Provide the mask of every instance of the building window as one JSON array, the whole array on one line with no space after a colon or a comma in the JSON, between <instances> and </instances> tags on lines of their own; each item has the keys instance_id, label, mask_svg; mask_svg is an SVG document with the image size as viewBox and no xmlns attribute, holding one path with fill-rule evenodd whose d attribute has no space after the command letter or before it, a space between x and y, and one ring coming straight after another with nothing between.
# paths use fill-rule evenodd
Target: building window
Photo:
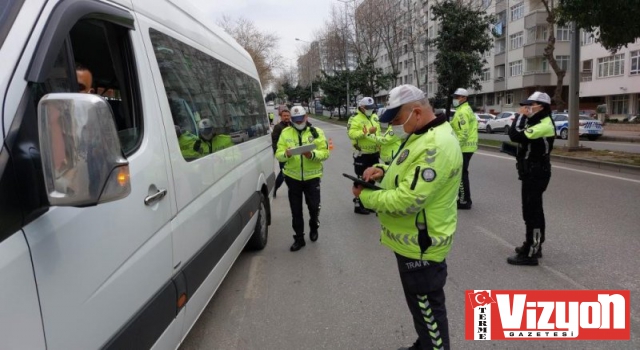
<instances>
[{"instance_id":1,"label":"building window","mask_svg":"<svg viewBox=\"0 0 640 350\"><path fill-rule=\"evenodd\" d=\"M505 52L505 48L506 44L505 39L495 40L495 54L500 54Z\"/></svg>"},{"instance_id":2,"label":"building window","mask_svg":"<svg viewBox=\"0 0 640 350\"><path fill-rule=\"evenodd\" d=\"M406 44L404 44L403 49L403 54L406 54L408 51L408 45Z\"/></svg>"},{"instance_id":3,"label":"building window","mask_svg":"<svg viewBox=\"0 0 640 350\"><path fill-rule=\"evenodd\" d=\"M612 114L621 114L625 115L628 114L628 95L624 94L626 95L617 95L612 97Z\"/></svg>"},{"instance_id":4,"label":"building window","mask_svg":"<svg viewBox=\"0 0 640 350\"><path fill-rule=\"evenodd\" d=\"M522 60L517 60L519 61L511 62L509 64L510 76L518 76L522 75Z\"/></svg>"},{"instance_id":5,"label":"building window","mask_svg":"<svg viewBox=\"0 0 640 350\"><path fill-rule=\"evenodd\" d=\"M548 61L545 57L542 61L542 72L545 72L545 74L548 70Z\"/></svg>"},{"instance_id":6,"label":"building window","mask_svg":"<svg viewBox=\"0 0 640 350\"><path fill-rule=\"evenodd\" d=\"M595 40L593 33L588 31L582 30L581 33L581 44L582 46L586 45L593 44Z\"/></svg>"},{"instance_id":7,"label":"building window","mask_svg":"<svg viewBox=\"0 0 640 350\"><path fill-rule=\"evenodd\" d=\"M503 65L499 65L501 66L496 66L495 72L496 80L503 80L505 75L505 66Z\"/></svg>"},{"instance_id":8,"label":"building window","mask_svg":"<svg viewBox=\"0 0 640 350\"><path fill-rule=\"evenodd\" d=\"M560 68L566 71L568 71L569 67L569 56L556 56L556 61Z\"/></svg>"},{"instance_id":9,"label":"building window","mask_svg":"<svg viewBox=\"0 0 640 350\"><path fill-rule=\"evenodd\" d=\"M505 96L505 104L507 105L511 105L513 104L513 100L514 96L513 93L507 93Z\"/></svg>"},{"instance_id":10,"label":"building window","mask_svg":"<svg viewBox=\"0 0 640 350\"><path fill-rule=\"evenodd\" d=\"M490 69L487 68L483 70L482 79L482 81L489 81L491 78Z\"/></svg>"},{"instance_id":11,"label":"building window","mask_svg":"<svg viewBox=\"0 0 640 350\"><path fill-rule=\"evenodd\" d=\"M511 7L511 21L514 21L519 19L523 17L524 15L524 2L522 2L520 3L515 5Z\"/></svg>"},{"instance_id":12,"label":"building window","mask_svg":"<svg viewBox=\"0 0 640 350\"><path fill-rule=\"evenodd\" d=\"M631 64L630 74L632 75L636 75L640 74L640 50L636 50L638 51L634 51L630 52Z\"/></svg>"},{"instance_id":13,"label":"building window","mask_svg":"<svg viewBox=\"0 0 640 350\"><path fill-rule=\"evenodd\" d=\"M619 54L617 55L611 56L598 59L598 78L602 78L606 77L624 75L624 54Z\"/></svg>"},{"instance_id":14,"label":"building window","mask_svg":"<svg viewBox=\"0 0 640 350\"><path fill-rule=\"evenodd\" d=\"M494 104L495 94L493 93L488 93L486 99L486 104L488 105L492 105Z\"/></svg>"},{"instance_id":15,"label":"building window","mask_svg":"<svg viewBox=\"0 0 640 350\"><path fill-rule=\"evenodd\" d=\"M510 36L510 50L517 49L523 46L523 32L518 32L518 33L511 35Z\"/></svg>"},{"instance_id":16,"label":"building window","mask_svg":"<svg viewBox=\"0 0 640 350\"><path fill-rule=\"evenodd\" d=\"M408 77L408 82L409 84L413 84L413 74L409 74Z\"/></svg>"},{"instance_id":17,"label":"building window","mask_svg":"<svg viewBox=\"0 0 640 350\"><path fill-rule=\"evenodd\" d=\"M547 27L545 26L536 26L538 27L534 27L527 30L527 43L543 42L547 40Z\"/></svg>"},{"instance_id":18,"label":"building window","mask_svg":"<svg viewBox=\"0 0 640 350\"><path fill-rule=\"evenodd\" d=\"M556 35L556 40L559 41L570 41L570 28L567 26L557 26Z\"/></svg>"}]
</instances>

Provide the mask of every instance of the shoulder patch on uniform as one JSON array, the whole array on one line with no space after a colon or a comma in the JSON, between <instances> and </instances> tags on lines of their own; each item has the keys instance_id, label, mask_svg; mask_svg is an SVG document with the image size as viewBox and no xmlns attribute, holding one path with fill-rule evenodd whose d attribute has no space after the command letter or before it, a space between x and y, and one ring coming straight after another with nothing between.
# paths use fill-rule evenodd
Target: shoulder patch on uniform
<instances>
[{"instance_id":1,"label":"shoulder patch on uniform","mask_svg":"<svg viewBox=\"0 0 640 350\"><path fill-rule=\"evenodd\" d=\"M407 149L405 149L398 157L398 159L396 163L398 165L402 164L405 161L409 154L409 150Z\"/></svg>"},{"instance_id":2,"label":"shoulder patch on uniform","mask_svg":"<svg viewBox=\"0 0 640 350\"><path fill-rule=\"evenodd\" d=\"M422 171L422 177L424 181L428 182L432 182L436 177L436 173L434 169L430 168L427 168Z\"/></svg>"},{"instance_id":3,"label":"shoulder patch on uniform","mask_svg":"<svg viewBox=\"0 0 640 350\"><path fill-rule=\"evenodd\" d=\"M314 139L313 136L309 136L308 138L308 142L311 143L315 140Z\"/></svg>"},{"instance_id":4,"label":"shoulder patch on uniform","mask_svg":"<svg viewBox=\"0 0 640 350\"><path fill-rule=\"evenodd\" d=\"M525 132L529 133L533 133L535 131L531 128L527 128Z\"/></svg>"}]
</instances>

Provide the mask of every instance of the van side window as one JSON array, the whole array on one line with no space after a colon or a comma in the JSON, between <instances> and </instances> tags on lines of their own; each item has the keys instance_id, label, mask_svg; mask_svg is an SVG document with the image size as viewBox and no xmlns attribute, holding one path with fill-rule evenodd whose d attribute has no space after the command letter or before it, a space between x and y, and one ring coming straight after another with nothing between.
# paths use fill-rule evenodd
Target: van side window
<instances>
[{"instance_id":1,"label":"van side window","mask_svg":"<svg viewBox=\"0 0 640 350\"><path fill-rule=\"evenodd\" d=\"M259 82L250 76L195 48L156 30L150 28L150 36L167 96L176 132L176 138L185 160L190 161L260 136L266 135L269 125Z\"/></svg>"}]
</instances>

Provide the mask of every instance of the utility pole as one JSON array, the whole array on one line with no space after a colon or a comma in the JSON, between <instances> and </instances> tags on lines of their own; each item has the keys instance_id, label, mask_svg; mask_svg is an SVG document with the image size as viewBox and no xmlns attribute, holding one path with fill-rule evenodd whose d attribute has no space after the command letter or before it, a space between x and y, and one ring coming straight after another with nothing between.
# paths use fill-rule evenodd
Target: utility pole
<instances>
[{"instance_id":1,"label":"utility pole","mask_svg":"<svg viewBox=\"0 0 640 350\"><path fill-rule=\"evenodd\" d=\"M571 50L569 66L569 120L568 151L585 150L584 148L579 147L579 136L578 132L579 128L579 94L580 86L579 75L580 53L580 30L576 23L572 21L571 26L572 31L571 34L570 50Z\"/></svg>"}]
</instances>

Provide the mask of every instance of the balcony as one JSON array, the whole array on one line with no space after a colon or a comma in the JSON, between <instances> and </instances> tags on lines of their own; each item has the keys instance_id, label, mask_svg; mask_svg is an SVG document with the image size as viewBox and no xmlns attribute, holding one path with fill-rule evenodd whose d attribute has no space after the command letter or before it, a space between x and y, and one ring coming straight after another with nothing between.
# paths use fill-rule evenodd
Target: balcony
<instances>
[{"instance_id":1,"label":"balcony","mask_svg":"<svg viewBox=\"0 0 640 350\"><path fill-rule=\"evenodd\" d=\"M525 16L525 29L527 29L535 27L539 25L547 25L547 21L546 20L548 15L546 11L547 10L537 10L532 12Z\"/></svg>"},{"instance_id":2,"label":"balcony","mask_svg":"<svg viewBox=\"0 0 640 350\"><path fill-rule=\"evenodd\" d=\"M541 41L537 42L533 42L535 43L525 45L524 48L523 57L526 58L530 58L539 57L543 56L545 47L547 46L547 42L545 41Z\"/></svg>"},{"instance_id":3,"label":"balcony","mask_svg":"<svg viewBox=\"0 0 640 350\"><path fill-rule=\"evenodd\" d=\"M501 12L505 11L507 9L507 5L508 1L504 0L497 0L495 6L495 13L498 14Z\"/></svg>"},{"instance_id":4,"label":"balcony","mask_svg":"<svg viewBox=\"0 0 640 350\"><path fill-rule=\"evenodd\" d=\"M503 51L502 53L496 54L494 57L494 66L505 65L505 54Z\"/></svg>"},{"instance_id":5,"label":"balcony","mask_svg":"<svg viewBox=\"0 0 640 350\"><path fill-rule=\"evenodd\" d=\"M497 77L494 81L494 91L501 91L505 90L505 81L504 77Z\"/></svg>"},{"instance_id":6,"label":"balcony","mask_svg":"<svg viewBox=\"0 0 640 350\"><path fill-rule=\"evenodd\" d=\"M527 71L529 72L524 72L523 77L523 87L540 86L551 86L551 72L535 71Z\"/></svg>"}]
</instances>

